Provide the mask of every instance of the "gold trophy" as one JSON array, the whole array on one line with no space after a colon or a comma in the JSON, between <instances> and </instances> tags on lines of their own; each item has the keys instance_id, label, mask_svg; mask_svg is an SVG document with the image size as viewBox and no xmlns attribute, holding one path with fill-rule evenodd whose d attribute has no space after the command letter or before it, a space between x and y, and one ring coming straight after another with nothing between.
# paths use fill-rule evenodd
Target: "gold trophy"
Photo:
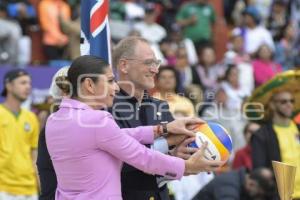
<instances>
[{"instance_id":1,"label":"gold trophy","mask_svg":"<svg viewBox=\"0 0 300 200\"><path fill-rule=\"evenodd\" d=\"M292 200L292 196L294 189L295 175L296 171L296 167L291 165L286 164L281 162L276 161L272 161L272 164L276 180L279 194L281 200Z\"/></svg>"}]
</instances>

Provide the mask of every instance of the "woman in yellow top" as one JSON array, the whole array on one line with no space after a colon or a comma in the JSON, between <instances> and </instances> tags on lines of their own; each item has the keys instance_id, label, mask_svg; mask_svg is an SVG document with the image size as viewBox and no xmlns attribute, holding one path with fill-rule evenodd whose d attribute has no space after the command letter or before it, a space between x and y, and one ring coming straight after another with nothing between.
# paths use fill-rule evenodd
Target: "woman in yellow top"
<instances>
[{"instance_id":1,"label":"woman in yellow top","mask_svg":"<svg viewBox=\"0 0 300 200\"><path fill-rule=\"evenodd\" d=\"M161 67L157 75L157 83L156 85L158 90L153 95L153 97L158 98L158 99L167 101L169 105L170 111L173 115L175 117L188 117L195 116L195 109L191 101L187 98L181 95L176 93L176 88L177 82L176 77L177 73L175 69L172 67Z\"/></svg>"}]
</instances>

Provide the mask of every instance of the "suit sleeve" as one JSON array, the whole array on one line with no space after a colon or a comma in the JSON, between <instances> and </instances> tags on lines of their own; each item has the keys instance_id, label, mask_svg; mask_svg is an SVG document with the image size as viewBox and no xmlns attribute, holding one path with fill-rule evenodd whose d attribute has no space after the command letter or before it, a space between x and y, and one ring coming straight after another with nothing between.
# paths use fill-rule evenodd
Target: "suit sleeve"
<instances>
[{"instance_id":1,"label":"suit sleeve","mask_svg":"<svg viewBox=\"0 0 300 200\"><path fill-rule=\"evenodd\" d=\"M152 174L156 174L165 176L174 179L178 179L182 177L184 172L185 165L184 160L178 158L165 155L147 148L143 145L141 145L138 141L124 133L124 130L120 129L116 123L113 119L111 115L106 115L106 126L98 127L97 126L95 134L96 140L96 144L98 148L109 153L119 159L145 172ZM150 134L153 138L153 132L152 127L139 127L135 129L141 134Z\"/></svg>"},{"instance_id":2,"label":"suit sleeve","mask_svg":"<svg viewBox=\"0 0 300 200\"><path fill-rule=\"evenodd\" d=\"M262 136L263 132L259 131L252 135L251 140L252 155L253 169L260 167L266 167L267 165L267 158L266 143L264 140L264 138Z\"/></svg>"}]
</instances>

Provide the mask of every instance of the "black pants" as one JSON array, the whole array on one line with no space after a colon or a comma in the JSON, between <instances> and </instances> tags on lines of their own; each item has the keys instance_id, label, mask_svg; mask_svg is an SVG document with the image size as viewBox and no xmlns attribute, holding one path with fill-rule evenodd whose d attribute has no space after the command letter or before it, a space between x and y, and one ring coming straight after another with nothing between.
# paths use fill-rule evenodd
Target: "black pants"
<instances>
[{"instance_id":1,"label":"black pants","mask_svg":"<svg viewBox=\"0 0 300 200\"><path fill-rule=\"evenodd\" d=\"M145 191L127 190L122 192L122 194L123 200L170 200L167 187L165 186L164 186L158 191Z\"/></svg>"},{"instance_id":2,"label":"black pants","mask_svg":"<svg viewBox=\"0 0 300 200\"><path fill-rule=\"evenodd\" d=\"M61 47L46 45L44 45L44 52L48 60L58 60L63 59L65 48L66 47Z\"/></svg>"}]
</instances>

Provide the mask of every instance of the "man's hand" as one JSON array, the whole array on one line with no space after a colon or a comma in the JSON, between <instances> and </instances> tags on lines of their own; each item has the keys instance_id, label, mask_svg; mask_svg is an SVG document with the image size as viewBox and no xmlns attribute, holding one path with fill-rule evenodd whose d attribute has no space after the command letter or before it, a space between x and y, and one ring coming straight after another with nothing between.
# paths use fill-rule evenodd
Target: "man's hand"
<instances>
[{"instance_id":1,"label":"man's hand","mask_svg":"<svg viewBox=\"0 0 300 200\"><path fill-rule=\"evenodd\" d=\"M169 148L171 146L178 145L183 142L186 138L188 136L182 135L168 135L166 138Z\"/></svg>"},{"instance_id":2,"label":"man's hand","mask_svg":"<svg viewBox=\"0 0 300 200\"><path fill-rule=\"evenodd\" d=\"M167 124L168 133L170 134L179 135L177 134L185 135L190 137L194 137L195 135L195 131L193 130L196 125L205 123L206 122L199 118L182 118L173 121ZM192 130L190 130L191 128Z\"/></svg>"},{"instance_id":3,"label":"man's hand","mask_svg":"<svg viewBox=\"0 0 300 200\"><path fill-rule=\"evenodd\" d=\"M174 156L179 157L185 160L187 160L191 157L193 153L197 152L199 150L196 148L188 147L187 145L195 140L194 136L189 138L187 138L184 140L177 146L171 151L171 155Z\"/></svg>"}]
</instances>

